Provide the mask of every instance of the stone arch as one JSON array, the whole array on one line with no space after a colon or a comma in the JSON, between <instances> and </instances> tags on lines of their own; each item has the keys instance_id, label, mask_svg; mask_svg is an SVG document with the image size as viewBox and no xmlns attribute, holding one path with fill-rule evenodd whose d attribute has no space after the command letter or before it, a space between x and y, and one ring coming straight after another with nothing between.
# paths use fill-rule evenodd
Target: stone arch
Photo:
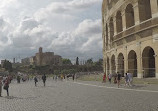
<instances>
[{"instance_id":1,"label":"stone arch","mask_svg":"<svg viewBox=\"0 0 158 111\"><path fill-rule=\"evenodd\" d=\"M117 33L121 32L123 30L122 21L122 16L120 11L118 11L116 15L116 25Z\"/></svg>"},{"instance_id":2,"label":"stone arch","mask_svg":"<svg viewBox=\"0 0 158 111\"><path fill-rule=\"evenodd\" d=\"M111 60L111 70L112 74L115 74L116 72L116 68L115 57L116 56L112 55Z\"/></svg>"},{"instance_id":3,"label":"stone arch","mask_svg":"<svg viewBox=\"0 0 158 111\"><path fill-rule=\"evenodd\" d=\"M133 74L134 77L137 77L137 56L135 51L133 50L131 50L128 55L128 71Z\"/></svg>"},{"instance_id":4,"label":"stone arch","mask_svg":"<svg viewBox=\"0 0 158 111\"><path fill-rule=\"evenodd\" d=\"M108 46L108 27L106 23L106 46Z\"/></svg>"},{"instance_id":5,"label":"stone arch","mask_svg":"<svg viewBox=\"0 0 158 111\"><path fill-rule=\"evenodd\" d=\"M140 22L142 22L146 20L151 18L152 16L151 11L151 7L150 0L138 0L139 14L140 18Z\"/></svg>"},{"instance_id":6,"label":"stone arch","mask_svg":"<svg viewBox=\"0 0 158 111\"><path fill-rule=\"evenodd\" d=\"M114 34L114 29L113 18L111 18L110 21L109 25L110 29L110 40L112 43Z\"/></svg>"},{"instance_id":7,"label":"stone arch","mask_svg":"<svg viewBox=\"0 0 158 111\"><path fill-rule=\"evenodd\" d=\"M123 77L124 75L124 57L122 53L119 53L118 58L118 72L122 74Z\"/></svg>"},{"instance_id":8,"label":"stone arch","mask_svg":"<svg viewBox=\"0 0 158 111\"><path fill-rule=\"evenodd\" d=\"M142 58L143 72L143 76L146 77L155 77L155 59L154 55L155 57L155 53L153 49L153 48L150 47L150 46L146 46L148 47L145 47L142 54Z\"/></svg>"},{"instance_id":9,"label":"stone arch","mask_svg":"<svg viewBox=\"0 0 158 111\"><path fill-rule=\"evenodd\" d=\"M126 22L126 28L128 28L135 25L134 14L133 5L132 4L128 4L125 10L125 14L126 20L127 21L129 22Z\"/></svg>"}]
</instances>

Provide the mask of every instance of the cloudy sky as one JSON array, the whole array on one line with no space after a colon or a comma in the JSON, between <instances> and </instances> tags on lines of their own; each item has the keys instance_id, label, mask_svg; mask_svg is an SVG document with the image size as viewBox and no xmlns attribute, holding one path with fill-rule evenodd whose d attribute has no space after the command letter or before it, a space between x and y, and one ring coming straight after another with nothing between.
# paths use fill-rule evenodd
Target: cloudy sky
<instances>
[{"instance_id":1,"label":"cloudy sky","mask_svg":"<svg viewBox=\"0 0 158 111\"><path fill-rule=\"evenodd\" d=\"M7 59L11 60L15 58L18 60L22 58L33 56L37 52L39 47L43 47L44 52L48 51L52 51L60 55L64 58L68 58L73 61L78 56L81 60L85 60L89 58L97 59L102 58L102 41L101 12L101 8L102 0L0 0L0 59Z\"/></svg>"}]
</instances>

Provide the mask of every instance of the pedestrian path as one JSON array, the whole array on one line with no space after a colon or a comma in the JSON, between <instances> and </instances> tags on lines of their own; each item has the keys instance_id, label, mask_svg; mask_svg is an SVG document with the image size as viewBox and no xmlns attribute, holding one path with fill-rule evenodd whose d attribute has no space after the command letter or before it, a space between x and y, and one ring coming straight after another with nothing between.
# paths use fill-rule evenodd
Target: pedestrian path
<instances>
[{"instance_id":1,"label":"pedestrian path","mask_svg":"<svg viewBox=\"0 0 158 111\"><path fill-rule=\"evenodd\" d=\"M158 85L150 84L133 84L133 86L126 86L123 84L120 85L120 88L117 87L117 84L113 84L113 83L110 84L109 82L103 83L102 83L98 81L82 81L80 80L73 83L75 83L85 85L99 87L106 88L117 89L121 90L134 91L150 92L154 92L158 93Z\"/></svg>"}]
</instances>

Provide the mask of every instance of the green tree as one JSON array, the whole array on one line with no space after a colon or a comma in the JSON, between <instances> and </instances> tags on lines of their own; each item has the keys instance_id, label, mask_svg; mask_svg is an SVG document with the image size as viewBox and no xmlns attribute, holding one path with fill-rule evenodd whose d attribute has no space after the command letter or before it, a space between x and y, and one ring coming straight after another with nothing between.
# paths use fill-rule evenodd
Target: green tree
<instances>
[{"instance_id":1,"label":"green tree","mask_svg":"<svg viewBox=\"0 0 158 111\"><path fill-rule=\"evenodd\" d=\"M10 72L12 71L12 63L7 60L5 60L3 66L3 68L6 68L4 69Z\"/></svg>"},{"instance_id":2,"label":"green tree","mask_svg":"<svg viewBox=\"0 0 158 111\"><path fill-rule=\"evenodd\" d=\"M60 70L54 70L54 74L57 75L59 75L61 73Z\"/></svg>"},{"instance_id":3,"label":"green tree","mask_svg":"<svg viewBox=\"0 0 158 111\"><path fill-rule=\"evenodd\" d=\"M95 71L99 70L102 70L103 68L102 64L103 66L103 59L99 59L99 60L93 63L93 70L97 70Z\"/></svg>"},{"instance_id":4,"label":"green tree","mask_svg":"<svg viewBox=\"0 0 158 111\"><path fill-rule=\"evenodd\" d=\"M77 56L76 61L76 65L79 65L79 58Z\"/></svg>"},{"instance_id":5,"label":"green tree","mask_svg":"<svg viewBox=\"0 0 158 111\"><path fill-rule=\"evenodd\" d=\"M93 59L91 58L86 61L87 64L91 64L92 66L93 62Z\"/></svg>"},{"instance_id":6,"label":"green tree","mask_svg":"<svg viewBox=\"0 0 158 111\"><path fill-rule=\"evenodd\" d=\"M63 66L64 65L72 65L71 60L69 59L62 59Z\"/></svg>"}]
</instances>

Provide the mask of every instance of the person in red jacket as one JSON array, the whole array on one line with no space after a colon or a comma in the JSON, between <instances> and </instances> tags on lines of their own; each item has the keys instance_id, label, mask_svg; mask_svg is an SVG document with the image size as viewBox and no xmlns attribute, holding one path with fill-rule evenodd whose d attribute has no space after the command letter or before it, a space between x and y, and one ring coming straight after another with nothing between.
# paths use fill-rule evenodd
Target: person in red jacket
<instances>
[{"instance_id":1,"label":"person in red jacket","mask_svg":"<svg viewBox=\"0 0 158 111\"><path fill-rule=\"evenodd\" d=\"M103 83L107 82L106 81L106 74L104 72L103 79Z\"/></svg>"},{"instance_id":2,"label":"person in red jacket","mask_svg":"<svg viewBox=\"0 0 158 111\"><path fill-rule=\"evenodd\" d=\"M4 85L4 87L3 87L7 92L7 96L9 96L9 90L10 78L8 76L5 80Z\"/></svg>"}]
</instances>

